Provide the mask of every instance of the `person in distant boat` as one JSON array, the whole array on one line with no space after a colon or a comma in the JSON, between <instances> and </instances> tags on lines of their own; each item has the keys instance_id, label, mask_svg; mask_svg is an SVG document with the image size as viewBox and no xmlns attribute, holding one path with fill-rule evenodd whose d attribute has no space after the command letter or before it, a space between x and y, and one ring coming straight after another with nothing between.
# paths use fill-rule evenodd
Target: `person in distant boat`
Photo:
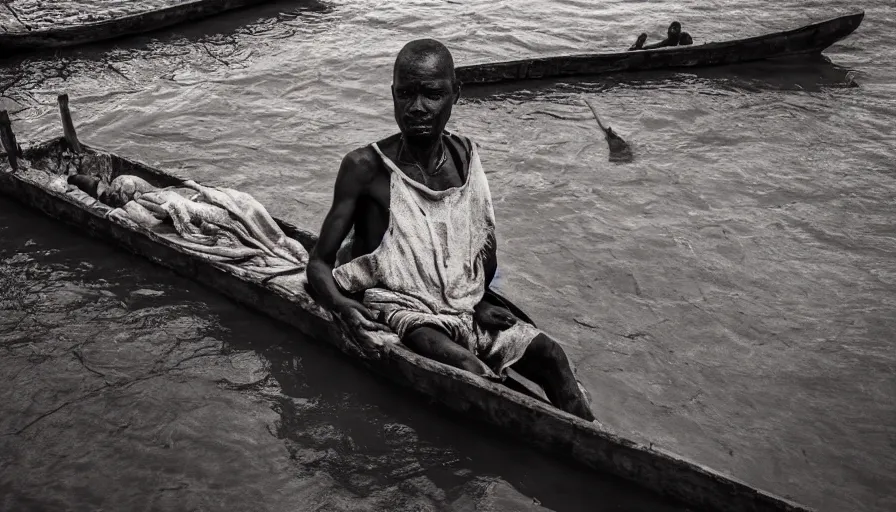
<instances>
[{"instance_id":1,"label":"person in distant boat","mask_svg":"<svg viewBox=\"0 0 896 512\"><path fill-rule=\"evenodd\" d=\"M542 386L554 406L588 420L595 420L583 390L579 386L565 352L557 342L488 298L486 291L497 269L494 213L488 184L474 143L467 138L444 130L461 92L450 51L438 41L429 39L412 41L399 52L394 65L392 91L395 119L401 132L347 153L337 174L332 205L325 218L307 268L307 278L318 299L359 332L359 341L374 347L382 344L375 331L393 331L404 345L423 356L491 379L503 379L509 367Z\"/></svg>"},{"instance_id":2,"label":"person in distant boat","mask_svg":"<svg viewBox=\"0 0 896 512\"><path fill-rule=\"evenodd\" d=\"M640 34L637 40L629 49L629 51L644 50L648 50L666 47L685 45L689 45L693 43L692 37L686 32L682 32L681 25L678 21L673 21L670 25L667 31L667 38L660 42L648 45L644 44L647 38L647 33Z\"/></svg>"}]
</instances>

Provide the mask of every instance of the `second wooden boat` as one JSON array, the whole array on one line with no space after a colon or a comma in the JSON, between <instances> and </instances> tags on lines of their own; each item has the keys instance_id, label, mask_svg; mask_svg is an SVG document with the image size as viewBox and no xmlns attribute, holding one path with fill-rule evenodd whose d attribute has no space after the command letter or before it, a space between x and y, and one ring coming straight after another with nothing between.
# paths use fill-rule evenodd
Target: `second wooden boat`
<instances>
[{"instance_id":1,"label":"second wooden boat","mask_svg":"<svg viewBox=\"0 0 896 512\"><path fill-rule=\"evenodd\" d=\"M458 79L465 84L485 84L534 79L600 75L610 73L712 66L741 63L769 59L818 54L856 30L864 19L864 11L808 25L796 29L739 40L638 51L630 51L536 58L504 62L479 64L458 67L456 71Z\"/></svg>"},{"instance_id":2,"label":"second wooden boat","mask_svg":"<svg viewBox=\"0 0 896 512\"><path fill-rule=\"evenodd\" d=\"M182 187L185 179L135 161L82 144L77 139L68 111L66 96L60 98L65 138L52 139L20 152L5 112L0 112L0 137L8 153L0 153L0 193L175 271L261 313L292 326L305 335L333 347L367 369L475 420L488 423L546 452L634 482L651 491L683 503L696 510L734 512L805 512L809 509L651 445L646 446L560 410L542 401L502 385L416 354L399 343L387 344L374 353L360 349L347 325L316 301L302 273L269 280L252 278L225 265L189 253L165 237L174 230L166 225L148 229L109 214L114 210L81 191L65 187L68 175L79 174L94 177L108 183L120 175L134 175L157 187ZM316 234L275 218L283 232L311 251L317 240ZM513 304L490 291L495 300L504 302L518 317L527 318Z\"/></svg>"},{"instance_id":3,"label":"second wooden boat","mask_svg":"<svg viewBox=\"0 0 896 512\"><path fill-rule=\"evenodd\" d=\"M165 8L137 13L107 20L76 25L55 27L30 31L0 32L0 58L23 52L51 48L56 48L80 45L97 42L158 30L182 23L197 20L240 8L267 2L271 0L187 0Z\"/></svg>"}]
</instances>

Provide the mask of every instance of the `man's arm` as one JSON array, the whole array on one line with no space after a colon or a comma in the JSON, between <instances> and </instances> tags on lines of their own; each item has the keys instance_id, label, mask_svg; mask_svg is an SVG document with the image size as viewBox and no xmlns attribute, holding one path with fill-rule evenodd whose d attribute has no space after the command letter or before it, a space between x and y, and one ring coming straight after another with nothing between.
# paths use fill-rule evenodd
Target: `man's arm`
<instances>
[{"instance_id":1,"label":"man's arm","mask_svg":"<svg viewBox=\"0 0 896 512\"><path fill-rule=\"evenodd\" d=\"M318 241L311 253L306 271L309 282L325 306L336 309L350 300L340 290L333 276L333 271L339 249L352 227L357 203L370 181L370 170L368 162L360 149L346 155L341 164L338 172L334 189L333 202L321 228Z\"/></svg>"},{"instance_id":2,"label":"man's arm","mask_svg":"<svg viewBox=\"0 0 896 512\"><path fill-rule=\"evenodd\" d=\"M495 328L502 330L510 327L516 323L516 320L512 313L501 305L493 302L489 300L488 294L485 294L479 303L474 308L476 321L481 325L487 328ZM485 287L487 291L495 275L497 268L497 247L496 238L493 231L489 238L483 256L484 259Z\"/></svg>"},{"instance_id":3,"label":"man's arm","mask_svg":"<svg viewBox=\"0 0 896 512\"><path fill-rule=\"evenodd\" d=\"M648 50L657 49L665 47L672 46L667 38L659 42L643 46L639 49L644 50Z\"/></svg>"},{"instance_id":4,"label":"man's arm","mask_svg":"<svg viewBox=\"0 0 896 512\"><path fill-rule=\"evenodd\" d=\"M338 173L335 186L333 203L323 223L318 241L310 256L306 272L309 283L317 294L324 306L334 311L349 325L354 329L358 340L364 342L371 347L382 346L382 340L366 331L389 331L388 326L377 322L373 313L361 303L344 295L337 285L333 276L333 271L339 249L352 226L358 201L373 179L375 167L370 157L361 150L357 150L348 154L343 160Z\"/></svg>"}]
</instances>

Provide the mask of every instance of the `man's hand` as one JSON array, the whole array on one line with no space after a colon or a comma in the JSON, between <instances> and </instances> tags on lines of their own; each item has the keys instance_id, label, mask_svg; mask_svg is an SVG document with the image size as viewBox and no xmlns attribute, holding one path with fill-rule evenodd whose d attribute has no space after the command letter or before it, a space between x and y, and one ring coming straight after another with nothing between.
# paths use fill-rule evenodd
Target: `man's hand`
<instances>
[{"instance_id":1,"label":"man's hand","mask_svg":"<svg viewBox=\"0 0 896 512\"><path fill-rule=\"evenodd\" d=\"M483 301L475 307L474 318L478 325L486 329L506 330L515 324L517 320L510 311L502 307Z\"/></svg>"},{"instance_id":2,"label":"man's hand","mask_svg":"<svg viewBox=\"0 0 896 512\"><path fill-rule=\"evenodd\" d=\"M369 346L366 348L379 347L383 343L375 336L371 336L367 334L368 332L379 331L391 332L390 327L378 321L376 315L366 307L357 301L347 298L343 298L334 305L334 309L341 319L349 325L355 331L354 335Z\"/></svg>"}]
</instances>

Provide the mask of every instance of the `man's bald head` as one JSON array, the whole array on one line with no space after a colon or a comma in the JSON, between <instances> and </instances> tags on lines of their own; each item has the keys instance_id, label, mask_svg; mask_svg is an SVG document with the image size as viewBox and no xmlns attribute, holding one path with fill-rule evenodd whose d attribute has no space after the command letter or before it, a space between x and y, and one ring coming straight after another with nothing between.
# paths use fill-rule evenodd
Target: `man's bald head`
<instances>
[{"instance_id":1,"label":"man's bald head","mask_svg":"<svg viewBox=\"0 0 896 512\"><path fill-rule=\"evenodd\" d=\"M393 70L393 82L400 72L413 72L420 68L439 71L442 76L456 83L453 57L447 47L440 42L433 39L422 39L409 42L402 48L396 58Z\"/></svg>"},{"instance_id":2,"label":"man's bald head","mask_svg":"<svg viewBox=\"0 0 896 512\"><path fill-rule=\"evenodd\" d=\"M451 115L453 104L457 102L460 95L460 85L456 79L453 59L447 48L440 42L430 39L423 39L410 42L404 46L397 56L393 73L392 93L396 120L405 138L412 144L429 144L439 140Z\"/></svg>"}]
</instances>

